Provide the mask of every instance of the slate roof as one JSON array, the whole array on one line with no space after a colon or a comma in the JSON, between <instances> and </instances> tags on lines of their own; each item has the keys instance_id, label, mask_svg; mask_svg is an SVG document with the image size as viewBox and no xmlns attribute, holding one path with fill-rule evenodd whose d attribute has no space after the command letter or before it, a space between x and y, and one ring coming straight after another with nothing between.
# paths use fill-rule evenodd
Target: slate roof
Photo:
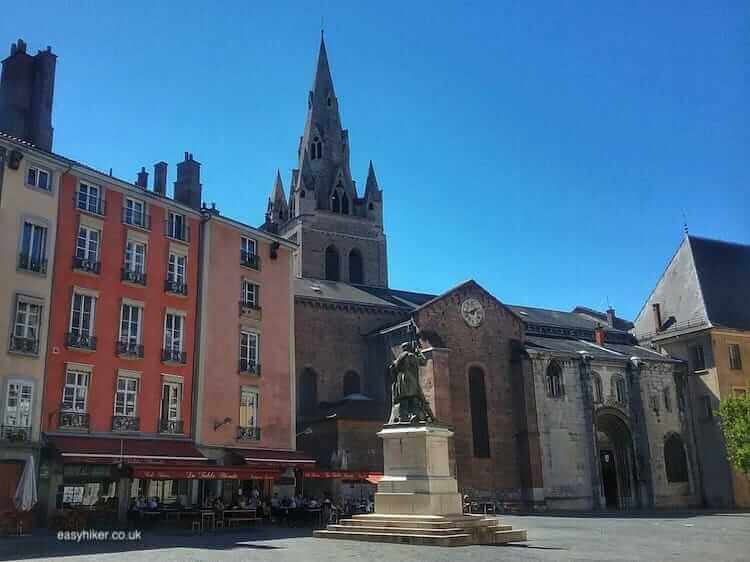
<instances>
[{"instance_id":1,"label":"slate roof","mask_svg":"<svg viewBox=\"0 0 750 562\"><path fill-rule=\"evenodd\" d=\"M637 345L630 345L605 343L603 347L591 342L577 339L555 338L550 338L535 336L526 336L526 349L531 352L538 351L544 351L564 353L577 356L581 350L598 360L627 360L635 356L645 360L660 361L674 363L679 361L662 355L656 352Z\"/></svg>"},{"instance_id":2,"label":"slate roof","mask_svg":"<svg viewBox=\"0 0 750 562\"><path fill-rule=\"evenodd\" d=\"M750 246L735 243L688 236L708 318L712 325L741 330L750 330L750 299L748 299L748 288L750 280Z\"/></svg>"},{"instance_id":3,"label":"slate roof","mask_svg":"<svg viewBox=\"0 0 750 562\"><path fill-rule=\"evenodd\" d=\"M594 330L599 323L608 331L627 333L624 329L611 328L606 325L606 315L604 315L604 321L597 321L589 315L576 312L569 312L515 305L508 306L529 324L537 324Z\"/></svg>"},{"instance_id":4,"label":"slate roof","mask_svg":"<svg viewBox=\"0 0 750 562\"><path fill-rule=\"evenodd\" d=\"M341 282L308 278L296 278L295 283L295 296L300 297L347 303L394 308L412 308L402 304L398 304L391 299L382 298L369 291L370 288L360 287Z\"/></svg>"}]
</instances>

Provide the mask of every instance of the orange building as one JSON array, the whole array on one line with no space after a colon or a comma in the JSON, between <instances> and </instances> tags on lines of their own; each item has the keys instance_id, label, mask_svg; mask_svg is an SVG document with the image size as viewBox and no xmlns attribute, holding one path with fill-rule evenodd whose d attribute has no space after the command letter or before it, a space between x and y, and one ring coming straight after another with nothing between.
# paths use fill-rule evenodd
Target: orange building
<instances>
[{"instance_id":1,"label":"orange building","mask_svg":"<svg viewBox=\"0 0 750 562\"><path fill-rule=\"evenodd\" d=\"M174 200L166 197L166 163L157 163L153 192L147 189L147 174L143 169L134 185L76 164L61 178L42 425L51 448L42 466L49 512L63 504L64 493L81 495L74 503L116 502L122 514L134 489L122 470L138 463L190 463L207 461L189 442L191 432L193 369L195 354L197 288L201 216L193 194L200 191L199 164L188 154L178 166ZM157 442L144 450L145 436Z\"/></svg>"},{"instance_id":2,"label":"orange building","mask_svg":"<svg viewBox=\"0 0 750 562\"><path fill-rule=\"evenodd\" d=\"M202 238L204 245L201 268L200 315L201 319L200 352L196 393L196 423L195 438L203 453L223 465L244 465L256 471L248 479L225 482L215 493L224 495L228 502L239 489L262 488L270 494L271 483L293 485L294 470L313 463L294 451L295 447L293 271L296 244L222 216L213 210L204 222Z\"/></svg>"}]
</instances>

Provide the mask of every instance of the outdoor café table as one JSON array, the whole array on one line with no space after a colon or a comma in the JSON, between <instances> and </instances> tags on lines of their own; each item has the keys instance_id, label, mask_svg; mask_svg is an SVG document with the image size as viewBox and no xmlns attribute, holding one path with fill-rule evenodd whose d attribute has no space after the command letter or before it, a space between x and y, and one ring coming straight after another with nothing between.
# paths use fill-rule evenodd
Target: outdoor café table
<instances>
[{"instance_id":1,"label":"outdoor caf\u00e9 table","mask_svg":"<svg viewBox=\"0 0 750 562\"><path fill-rule=\"evenodd\" d=\"M232 520L239 522L240 521L251 521L256 519L257 510L253 509L243 508L234 508L230 509L227 509L223 511L224 518L227 525L230 525Z\"/></svg>"}]
</instances>

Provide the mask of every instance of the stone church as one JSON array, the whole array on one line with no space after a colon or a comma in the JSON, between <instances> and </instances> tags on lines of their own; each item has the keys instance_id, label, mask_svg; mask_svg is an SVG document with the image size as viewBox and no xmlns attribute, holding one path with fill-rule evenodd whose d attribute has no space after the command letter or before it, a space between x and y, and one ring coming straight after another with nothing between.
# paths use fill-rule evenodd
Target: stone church
<instances>
[{"instance_id":1,"label":"stone church","mask_svg":"<svg viewBox=\"0 0 750 562\"><path fill-rule=\"evenodd\" d=\"M450 459L462 493L509 508L560 509L620 509L693 505L699 502L690 400L685 400L686 370L684 363L637 345L628 322L617 317L612 309L604 313L581 307L568 312L505 304L471 279L437 296L389 288L388 283L387 244L383 224L383 194L370 162L363 192L356 185L351 172L349 134L343 126L323 38L298 152L298 168L292 171L287 198L280 175L275 179L263 227L298 243L295 316L298 447L318 459L318 468L304 480L336 494L359 493L382 472L382 446L376 435L391 409L386 368L414 322L428 362L419 375L437 418L455 429Z\"/></svg>"}]
</instances>

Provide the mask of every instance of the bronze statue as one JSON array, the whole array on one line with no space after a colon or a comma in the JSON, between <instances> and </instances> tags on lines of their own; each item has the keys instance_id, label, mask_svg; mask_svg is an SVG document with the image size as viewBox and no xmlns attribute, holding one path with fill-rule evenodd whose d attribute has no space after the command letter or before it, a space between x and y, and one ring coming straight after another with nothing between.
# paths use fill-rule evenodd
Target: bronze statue
<instances>
[{"instance_id":1,"label":"bronze statue","mask_svg":"<svg viewBox=\"0 0 750 562\"><path fill-rule=\"evenodd\" d=\"M430 423L436 421L428 402L423 394L419 380L419 367L426 365L426 359L419 348L416 337L401 345L401 351L397 358L390 364L388 369L391 382L392 394L392 408L388 424L425 422Z\"/></svg>"}]
</instances>

